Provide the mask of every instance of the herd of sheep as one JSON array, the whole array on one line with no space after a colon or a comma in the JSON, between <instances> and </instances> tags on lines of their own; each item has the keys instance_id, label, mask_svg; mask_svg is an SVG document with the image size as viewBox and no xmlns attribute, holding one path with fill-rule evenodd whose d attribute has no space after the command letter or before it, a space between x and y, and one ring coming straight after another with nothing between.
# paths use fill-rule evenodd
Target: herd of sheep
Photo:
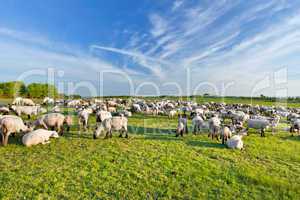
<instances>
[{"instance_id":1,"label":"herd of sheep","mask_svg":"<svg viewBox=\"0 0 300 200\"><path fill-rule=\"evenodd\" d=\"M1 141L3 146L7 145L9 136L17 134L23 134L22 143L26 146L49 143L50 138L56 138L63 135L65 127L69 131L72 124L74 124L71 115L64 115L61 110L62 107L74 108L78 118L79 130L83 129L85 132L89 127L89 119L92 114L96 117L96 126L92 137L96 139L103 135L106 138L112 137L112 132L117 131L123 136L128 137L128 117L132 117L132 113L140 113L146 115L164 115L170 118L178 118L178 124L176 130L176 137L183 136L189 132L188 120L191 120L193 134L197 134L207 132L209 137L219 139L230 148L243 149L242 137L248 134L248 128L257 129L264 138L266 129L271 129L273 134L281 119L290 124L290 131L292 134L296 132L300 133L300 109L296 109L281 107L256 106L244 104L207 103L199 104L191 101L167 100L122 99L113 99L105 100L101 99L55 100L48 97L43 100L42 105L35 104L33 100L19 97L13 101L11 105L0 107L0 121ZM25 115L30 121L25 123L21 117ZM37 120L31 120L34 115Z\"/></svg>"}]
</instances>

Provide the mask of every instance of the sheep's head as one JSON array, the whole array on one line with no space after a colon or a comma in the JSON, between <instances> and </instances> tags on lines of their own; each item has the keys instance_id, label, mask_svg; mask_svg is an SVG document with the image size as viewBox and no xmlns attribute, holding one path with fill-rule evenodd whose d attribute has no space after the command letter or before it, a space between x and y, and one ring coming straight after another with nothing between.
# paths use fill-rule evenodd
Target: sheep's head
<instances>
[{"instance_id":1,"label":"sheep's head","mask_svg":"<svg viewBox=\"0 0 300 200\"><path fill-rule=\"evenodd\" d=\"M50 137L57 138L59 137L58 133L56 131L52 131L52 133Z\"/></svg>"}]
</instances>

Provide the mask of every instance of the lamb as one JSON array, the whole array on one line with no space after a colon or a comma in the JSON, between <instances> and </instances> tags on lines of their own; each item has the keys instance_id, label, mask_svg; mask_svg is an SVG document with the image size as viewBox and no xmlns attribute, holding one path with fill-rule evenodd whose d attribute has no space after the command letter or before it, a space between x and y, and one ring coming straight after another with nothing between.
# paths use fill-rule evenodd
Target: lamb
<instances>
[{"instance_id":1,"label":"lamb","mask_svg":"<svg viewBox=\"0 0 300 200\"><path fill-rule=\"evenodd\" d=\"M22 137L22 143L27 147L28 147L39 144L45 144L50 143L49 139L51 138L49 137L57 138L59 137L58 133L55 131L50 131L42 129L38 129L38 130L33 131L26 134Z\"/></svg>"},{"instance_id":2,"label":"lamb","mask_svg":"<svg viewBox=\"0 0 300 200\"><path fill-rule=\"evenodd\" d=\"M8 142L8 138L10 134L14 134L22 132L26 132L31 130L24 124L22 119L20 117L9 115L5 115L0 117L0 127L2 135L2 145L5 146L6 146Z\"/></svg>"},{"instance_id":3,"label":"lamb","mask_svg":"<svg viewBox=\"0 0 300 200\"><path fill-rule=\"evenodd\" d=\"M261 134L261 137L265 137L265 129L269 127L270 126L270 122L266 119L249 119L248 122L248 127L247 129L251 128L260 130Z\"/></svg>"},{"instance_id":4,"label":"lamb","mask_svg":"<svg viewBox=\"0 0 300 200\"><path fill-rule=\"evenodd\" d=\"M114 116L116 117L108 118L104 119L101 123L102 124L98 125L93 135L93 138L96 139L101 135L103 131L107 131L106 132L105 138L112 137L112 131L119 131L120 133L119 137L122 137L123 133L125 133L125 138L128 138L128 133L127 128L128 120L126 117L122 116Z\"/></svg>"},{"instance_id":5,"label":"lamb","mask_svg":"<svg viewBox=\"0 0 300 200\"><path fill-rule=\"evenodd\" d=\"M247 132L245 131L240 132L238 135L235 135L226 142L227 147L231 149L237 149L242 150L243 148L243 142L242 140L243 136L247 135Z\"/></svg>"},{"instance_id":6,"label":"lamb","mask_svg":"<svg viewBox=\"0 0 300 200\"><path fill-rule=\"evenodd\" d=\"M63 114L57 113L52 113L41 116L39 119L37 119L33 124L36 128L37 126L41 126L45 129L51 128L52 130L56 129L59 134L63 135L63 126L64 124L67 125L67 131L69 131L72 124L72 120L71 116L64 116Z\"/></svg>"},{"instance_id":7,"label":"lamb","mask_svg":"<svg viewBox=\"0 0 300 200\"><path fill-rule=\"evenodd\" d=\"M180 134L181 137L183 137L183 133L185 132L185 127L184 123L179 121L178 124L176 131L176 136L177 138Z\"/></svg>"}]
</instances>

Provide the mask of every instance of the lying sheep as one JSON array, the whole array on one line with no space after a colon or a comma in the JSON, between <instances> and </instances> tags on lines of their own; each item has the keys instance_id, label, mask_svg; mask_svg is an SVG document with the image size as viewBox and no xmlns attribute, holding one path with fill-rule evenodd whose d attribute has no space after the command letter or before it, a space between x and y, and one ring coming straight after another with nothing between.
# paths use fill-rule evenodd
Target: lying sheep
<instances>
[{"instance_id":1,"label":"lying sheep","mask_svg":"<svg viewBox=\"0 0 300 200\"><path fill-rule=\"evenodd\" d=\"M69 131L72 124L72 120L71 116L64 116L63 114L57 113L51 113L42 116L33 123L34 128L35 127L39 127L40 126L47 130L49 128L53 129L52 130L56 129L59 134L63 135L63 126L64 124L67 125L67 131Z\"/></svg>"},{"instance_id":2,"label":"lying sheep","mask_svg":"<svg viewBox=\"0 0 300 200\"><path fill-rule=\"evenodd\" d=\"M36 104L30 99L19 97L18 97L11 103L14 105L29 106L33 106Z\"/></svg>"},{"instance_id":3,"label":"lying sheep","mask_svg":"<svg viewBox=\"0 0 300 200\"><path fill-rule=\"evenodd\" d=\"M38 129L38 130L33 131L26 134L22 137L22 143L27 147L28 147L39 144L45 144L50 143L49 139L51 138L49 137L57 138L59 137L58 133L55 131L50 131L42 129Z\"/></svg>"},{"instance_id":4,"label":"lying sheep","mask_svg":"<svg viewBox=\"0 0 300 200\"><path fill-rule=\"evenodd\" d=\"M6 146L8 142L8 138L10 134L16 134L22 132L26 132L31 130L24 124L22 119L20 117L9 115L5 115L0 117L0 127L2 138L2 145L5 146Z\"/></svg>"},{"instance_id":5,"label":"lying sheep","mask_svg":"<svg viewBox=\"0 0 300 200\"><path fill-rule=\"evenodd\" d=\"M111 118L106 118L106 119L102 121L100 125L98 125L94 133L93 138L96 139L102 134L102 132L106 131L106 133L105 138L112 137L112 131L119 131L120 133L119 137L122 137L123 133L125 133L125 138L128 138L128 133L127 128L128 120L126 117L120 116L115 116Z\"/></svg>"},{"instance_id":6,"label":"lying sheep","mask_svg":"<svg viewBox=\"0 0 300 200\"><path fill-rule=\"evenodd\" d=\"M228 148L235 149L239 149L239 150L243 149L243 142L242 140L243 136L247 135L247 132L245 131L240 132L238 135L235 135L228 140L227 140L226 144Z\"/></svg>"},{"instance_id":7,"label":"lying sheep","mask_svg":"<svg viewBox=\"0 0 300 200\"><path fill-rule=\"evenodd\" d=\"M270 126L270 122L266 119L249 119L248 122L248 127L247 129L251 128L255 129L260 130L261 136L261 137L265 137L265 129L266 129Z\"/></svg>"}]
</instances>

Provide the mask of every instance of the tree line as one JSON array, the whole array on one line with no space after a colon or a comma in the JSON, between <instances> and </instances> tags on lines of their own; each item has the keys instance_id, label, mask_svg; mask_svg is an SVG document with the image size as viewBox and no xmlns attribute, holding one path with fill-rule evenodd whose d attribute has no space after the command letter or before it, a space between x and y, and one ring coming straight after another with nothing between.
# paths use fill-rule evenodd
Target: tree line
<instances>
[{"instance_id":1,"label":"tree line","mask_svg":"<svg viewBox=\"0 0 300 200\"><path fill-rule=\"evenodd\" d=\"M32 83L28 85L25 85L25 83L20 81L11 81L13 82L8 82L0 83L0 96L2 97L6 97L10 98L18 96L33 98L41 98L49 96L50 97L56 97L58 96L58 92L57 88L53 85L41 83Z\"/></svg>"}]
</instances>

